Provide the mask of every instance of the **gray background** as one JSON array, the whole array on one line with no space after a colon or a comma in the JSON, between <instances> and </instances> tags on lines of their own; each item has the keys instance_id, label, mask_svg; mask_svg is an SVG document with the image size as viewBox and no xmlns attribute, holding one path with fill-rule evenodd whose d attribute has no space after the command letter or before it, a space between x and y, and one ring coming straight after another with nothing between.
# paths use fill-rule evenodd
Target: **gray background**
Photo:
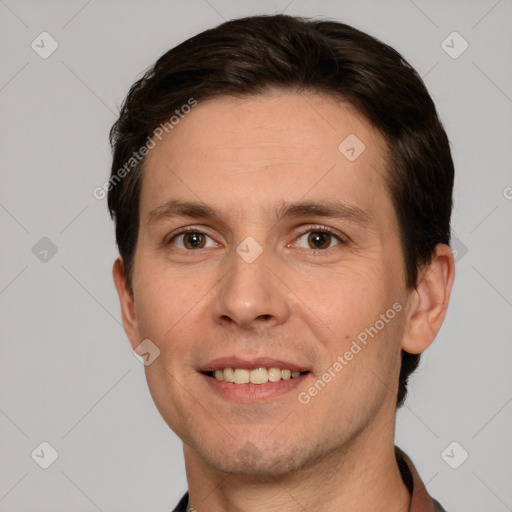
<instances>
[{"instance_id":1,"label":"gray background","mask_svg":"<svg viewBox=\"0 0 512 512\"><path fill-rule=\"evenodd\" d=\"M410 454L430 492L450 511L512 511L512 344L511 199L512 53L511 0L451 1L251 1L203 0L173 1L0 1L1 67L0 72L1 158L0 222L3 248L0 275L1 346L0 395L0 511L170 511L186 488L181 445L159 415L148 392L142 364L134 357L121 325L118 302L110 274L116 251L105 200L96 200L91 192L108 178L110 159L107 133L131 84L161 53L195 33L236 16L284 11L288 14L331 17L369 32L400 50L425 79L450 137L457 171L453 225L457 247L457 275L447 319L434 345L428 350L411 384L407 404L398 414L397 443ZM60 46L49 58L43 59L30 46L43 30L49 32ZM30 455L45 440L60 456L47 470L41 468ZM440 44L455 30L469 43L467 51L453 59ZM452 52L462 49L462 40L447 39ZM50 455L39 448L39 461ZM464 449L469 458L452 470L463 458ZM460 444L443 452L454 441Z\"/></svg>"}]
</instances>

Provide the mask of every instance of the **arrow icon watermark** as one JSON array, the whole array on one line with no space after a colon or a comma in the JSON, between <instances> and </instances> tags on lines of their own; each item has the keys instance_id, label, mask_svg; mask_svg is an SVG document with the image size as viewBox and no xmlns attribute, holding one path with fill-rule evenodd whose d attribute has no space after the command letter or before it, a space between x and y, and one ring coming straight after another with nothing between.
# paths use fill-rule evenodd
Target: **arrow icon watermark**
<instances>
[{"instance_id":1,"label":"arrow icon watermark","mask_svg":"<svg viewBox=\"0 0 512 512\"><path fill-rule=\"evenodd\" d=\"M134 355L144 366L148 366L154 362L158 358L160 354L160 350L150 339L145 339L136 347L134 351Z\"/></svg>"}]
</instances>

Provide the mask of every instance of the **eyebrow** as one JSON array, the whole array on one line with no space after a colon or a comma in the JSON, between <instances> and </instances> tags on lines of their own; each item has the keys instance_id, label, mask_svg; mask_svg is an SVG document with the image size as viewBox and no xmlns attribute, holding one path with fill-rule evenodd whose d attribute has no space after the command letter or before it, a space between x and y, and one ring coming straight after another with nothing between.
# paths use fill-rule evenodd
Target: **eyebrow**
<instances>
[{"instance_id":1,"label":"eyebrow","mask_svg":"<svg viewBox=\"0 0 512 512\"><path fill-rule=\"evenodd\" d=\"M339 201L301 201L292 203L285 202L275 211L275 216L278 221L288 218L295 218L311 216L326 217L346 220L365 227L371 224L372 218L367 212L356 206ZM149 212L147 219L147 224L157 223L164 220L179 217L187 217L221 221L220 214L213 208L201 202L177 200L171 200Z\"/></svg>"},{"instance_id":2,"label":"eyebrow","mask_svg":"<svg viewBox=\"0 0 512 512\"><path fill-rule=\"evenodd\" d=\"M363 226L368 226L371 222L371 217L367 212L357 206L338 201L323 201L319 202L311 201L304 201L295 203L286 203L277 211L277 218L280 220L284 218L292 218L308 216L328 217L333 218L347 220Z\"/></svg>"},{"instance_id":3,"label":"eyebrow","mask_svg":"<svg viewBox=\"0 0 512 512\"><path fill-rule=\"evenodd\" d=\"M214 209L201 202L176 200L171 200L149 212L147 219L147 224L157 223L163 220L178 217L186 217L212 219L219 220L219 217L214 210Z\"/></svg>"}]
</instances>

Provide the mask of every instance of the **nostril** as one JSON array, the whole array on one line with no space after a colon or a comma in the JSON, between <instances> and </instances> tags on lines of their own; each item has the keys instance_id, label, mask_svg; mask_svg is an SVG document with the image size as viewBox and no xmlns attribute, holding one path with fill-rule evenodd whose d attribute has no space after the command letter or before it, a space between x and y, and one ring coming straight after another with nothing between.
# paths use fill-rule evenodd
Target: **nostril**
<instances>
[{"instance_id":1,"label":"nostril","mask_svg":"<svg viewBox=\"0 0 512 512\"><path fill-rule=\"evenodd\" d=\"M258 319L267 320L271 319L272 316L268 314L264 314L266 315L261 315L257 317Z\"/></svg>"}]
</instances>

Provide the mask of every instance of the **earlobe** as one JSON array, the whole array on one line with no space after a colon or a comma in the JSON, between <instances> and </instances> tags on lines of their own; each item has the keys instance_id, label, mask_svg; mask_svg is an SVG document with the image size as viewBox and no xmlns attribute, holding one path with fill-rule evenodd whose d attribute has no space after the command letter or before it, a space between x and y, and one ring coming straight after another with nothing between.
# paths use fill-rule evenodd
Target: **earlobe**
<instances>
[{"instance_id":1,"label":"earlobe","mask_svg":"<svg viewBox=\"0 0 512 512\"><path fill-rule=\"evenodd\" d=\"M416 288L410 295L410 300L402 343L402 349L412 354L419 354L426 350L434 340L441 326L446 314L455 273L455 267L452 249L447 244L437 244L431 263L420 271Z\"/></svg>"},{"instance_id":2,"label":"earlobe","mask_svg":"<svg viewBox=\"0 0 512 512\"><path fill-rule=\"evenodd\" d=\"M124 268L123 262L121 258L117 258L113 266L113 277L119 298L120 302L123 326L133 348L137 347L140 342L138 332L137 322L135 313L133 292L129 289Z\"/></svg>"}]
</instances>

